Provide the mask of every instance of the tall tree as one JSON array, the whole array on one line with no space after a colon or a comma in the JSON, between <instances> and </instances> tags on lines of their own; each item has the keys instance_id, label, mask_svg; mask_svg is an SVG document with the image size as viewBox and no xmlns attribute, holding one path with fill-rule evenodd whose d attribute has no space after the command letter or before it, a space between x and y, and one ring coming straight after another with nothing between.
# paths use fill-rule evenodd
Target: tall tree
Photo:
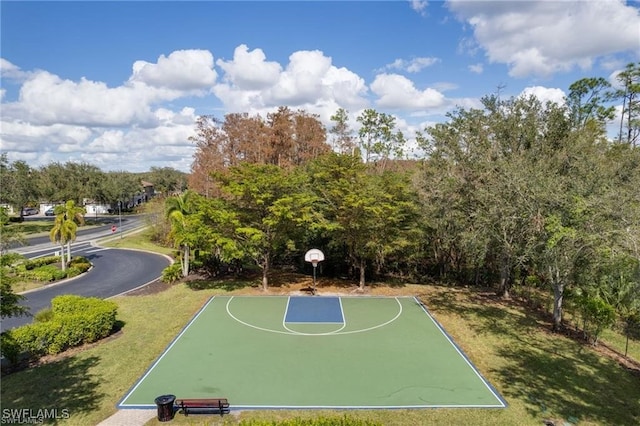
<instances>
[{"instance_id":1,"label":"tall tree","mask_svg":"<svg viewBox=\"0 0 640 426\"><path fill-rule=\"evenodd\" d=\"M581 129L585 127L588 121L592 120L603 129L607 121L613 119L615 110L614 107L606 106L607 96L607 92L611 85L608 81L601 77L596 78L584 78L577 81L569 86L569 94L567 98L567 103L571 115L571 119L574 129Z\"/></svg>"},{"instance_id":2,"label":"tall tree","mask_svg":"<svg viewBox=\"0 0 640 426\"><path fill-rule=\"evenodd\" d=\"M635 147L640 137L640 62L627 64L624 70L620 72L616 75L616 79L621 87L616 90L611 91L609 94L611 99L622 99L622 108L620 120L619 134L618 138L619 142L625 142Z\"/></svg>"},{"instance_id":3,"label":"tall tree","mask_svg":"<svg viewBox=\"0 0 640 426\"><path fill-rule=\"evenodd\" d=\"M20 217L23 218L23 208L27 206L31 203L37 202L38 198L38 192L34 181L35 171L24 161L21 160L11 163L8 169L8 180L10 185L2 188L3 194L19 213Z\"/></svg>"},{"instance_id":4,"label":"tall tree","mask_svg":"<svg viewBox=\"0 0 640 426\"><path fill-rule=\"evenodd\" d=\"M166 197L173 193L180 193L187 189L187 178L186 174L170 167L152 167L148 172L143 174L141 177L153 184L154 190L158 194Z\"/></svg>"},{"instance_id":5,"label":"tall tree","mask_svg":"<svg viewBox=\"0 0 640 426\"><path fill-rule=\"evenodd\" d=\"M222 171L245 162L256 164L272 164L286 167L299 165L331 149L326 142L326 131L317 115L309 114L302 110L294 112L287 107L279 107L276 111L268 114L266 120L261 117L235 113L226 115L223 121L210 116L199 117L196 126L196 136L189 139L197 144L189 180L189 187L205 195L217 195L219 190L210 177L211 173Z\"/></svg>"},{"instance_id":6,"label":"tall tree","mask_svg":"<svg viewBox=\"0 0 640 426\"><path fill-rule=\"evenodd\" d=\"M373 161L377 162L383 171L388 160L393 157L398 158L402 157L405 143L405 139L401 131L395 131L395 117L372 109L365 109L356 119L362 125L358 132L360 149L363 151L365 164Z\"/></svg>"},{"instance_id":7,"label":"tall tree","mask_svg":"<svg viewBox=\"0 0 640 426\"><path fill-rule=\"evenodd\" d=\"M237 247L243 252L245 257L252 259L262 271L262 290L268 290L270 270L276 255L297 250L297 243L303 239L299 237L302 230L319 223L317 211L314 207L316 199L308 189L305 176L296 169L285 169L272 165L259 165L244 163L230 169L228 173L216 175L229 207L237 219L237 225L234 230L234 237Z\"/></svg>"},{"instance_id":8,"label":"tall tree","mask_svg":"<svg viewBox=\"0 0 640 426\"><path fill-rule=\"evenodd\" d=\"M325 232L331 236L331 246L345 248L347 257L351 266L359 275L359 288L364 290L367 270L381 271L385 262L404 249L413 240L408 236L411 231L409 224L415 216L416 208L411 197L408 183L389 174L369 173L361 158L355 156L332 153L318 159L310 165L312 185L321 202L319 208L323 217L327 222L324 226Z\"/></svg>"},{"instance_id":9,"label":"tall tree","mask_svg":"<svg viewBox=\"0 0 640 426\"><path fill-rule=\"evenodd\" d=\"M78 207L73 200L69 200L63 205L59 205L54 208L55 220L49 235L52 242L56 242L60 244L61 252L61 258L62 270L65 270L67 263L71 261L71 244L76 238L78 225L83 225L85 211L84 207ZM66 261L65 258L65 244L66 246Z\"/></svg>"},{"instance_id":10,"label":"tall tree","mask_svg":"<svg viewBox=\"0 0 640 426\"><path fill-rule=\"evenodd\" d=\"M191 191L187 191L181 195L170 197L165 200L165 217L169 219L172 225L170 234L175 244L182 249L181 260L182 273L183 277L187 277L190 270L191 247L193 246L195 236L190 231L188 224L188 217L195 212L193 200L197 194Z\"/></svg>"},{"instance_id":11,"label":"tall tree","mask_svg":"<svg viewBox=\"0 0 640 426\"><path fill-rule=\"evenodd\" d=\"M331 128L330 132L333 136L333 146L336 151L343 154L349 154L354 155L356 146L349 123L348 111L342 108L339 108L334 115L330 116L330 120L335 123Z\"/></svg>"}]
</instances>

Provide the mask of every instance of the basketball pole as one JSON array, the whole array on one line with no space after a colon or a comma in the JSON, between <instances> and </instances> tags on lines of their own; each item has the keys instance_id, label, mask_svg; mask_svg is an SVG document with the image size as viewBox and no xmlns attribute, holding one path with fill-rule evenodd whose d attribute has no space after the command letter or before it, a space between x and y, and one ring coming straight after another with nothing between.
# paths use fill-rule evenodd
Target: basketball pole
<instances>
[{"instance_id":1,"label":"basketball pole","mask_svg":"<svg viewBox=\"0 0 640 426\"><path fill-rule=\"evenodd\" d=\"M313 269L313 293L315 296L316 292L316 275L317 261L312 261Z\"/></svg>"}]
</instances>

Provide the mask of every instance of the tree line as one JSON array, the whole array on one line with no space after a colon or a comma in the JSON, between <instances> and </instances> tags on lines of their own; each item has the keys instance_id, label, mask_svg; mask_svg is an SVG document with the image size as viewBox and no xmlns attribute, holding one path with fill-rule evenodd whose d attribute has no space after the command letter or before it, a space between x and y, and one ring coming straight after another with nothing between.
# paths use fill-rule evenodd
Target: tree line
<instances>
[{"instance_id":1,"label":"tree line","mask_svg":"<svg viewBox=\"0 0 640 426\"><path fill-rule=\"evenodd\" d=\"M73 201L78 205L84 205L84 200L89 200L108 205L115 205L119 202L125 202L143 191L142 181L152 182L157 193L167 195L184 191L187 186L187 174L168 167L158 168L152 167L148 172L134 173L123 171L103 171L91 164L70 162L63 163L55 162L36 168L21 160L10 162L6 153L1 153L0 158L0 203L13 206L20 215L24 207L36 206L40 203L63 204L68 201Z\"/></svg>"},{"instance_id":2,"label":"tree line","mask_svg":"<svg viewBox=\"0 0 640 426\"><path fill-rule=\"evenodd\" d=\"M262 285L266 290L273 267L304 268L303 253L313 247L325 251L324 274L355 277L361 288L371 279L409 279L421 282L433 280L490 287L506 298L516 289L530 289L553 294L553 329L560 329L566 304L570 303L595 333L618 317L637 323L640 307L640 149L635 145L638 133L638 64L628 67L620 78L635 77L625 90L620 137L609 141L604 128L612 113L606 102L613 96L604 79L582 79L571 86L565 104L541 103L536 97L501 98L495 94L482 99L482 108L461 108L449 113L446 122L425 128L416 138L425 155L420 160L400 160L407 143L391 116L367 109L358 118L359 132L351 132L347 111L338 110L332 118L333 127L325 132L316 117L283 107L265 119L244 114L228 114L223 121L203 116L197 123L194 141L197 145L189 191L166 201L166 217L171 221L169 239L182 250L182 274L188 274L192 264L214 275L230 265L251 261L262 271Z\"/></svg>"}]
</instances>

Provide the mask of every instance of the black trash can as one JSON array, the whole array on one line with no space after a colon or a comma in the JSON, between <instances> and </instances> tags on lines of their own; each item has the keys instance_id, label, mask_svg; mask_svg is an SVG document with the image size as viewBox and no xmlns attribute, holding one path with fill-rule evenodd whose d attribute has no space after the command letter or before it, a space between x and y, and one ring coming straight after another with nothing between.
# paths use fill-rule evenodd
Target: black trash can
<instances>
[{"instance_id":1,"label":"black trash can","mask_svg":"<svg viewBox=\"0 0 640 426\"><path fill-rule=\"evenodd\" d=\"M162 422L171 421L174 416L174 404L176 397L175 395L163 395L156 398L155 402L157 406L157 416L159 421Z\"/></svg>"}]
</instances>

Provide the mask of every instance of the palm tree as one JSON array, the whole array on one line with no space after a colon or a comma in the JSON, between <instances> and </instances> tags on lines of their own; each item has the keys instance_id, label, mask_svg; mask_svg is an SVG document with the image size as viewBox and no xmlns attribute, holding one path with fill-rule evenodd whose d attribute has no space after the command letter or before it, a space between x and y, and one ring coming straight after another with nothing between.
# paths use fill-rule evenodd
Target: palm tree
<instances>
[{"instance_id":1,"label":"palm tree","mask_svg":"<svg viewBox=\"0 0 640 426\"><path fill-rule=\"evenodd\" d=\"M188 239L186 226L187 218L193 212L192 207L191 200L196 194L192 191L187 191L181 195L168 198L165 202L165 217L169 219L171 223L171 231L175 244L182 247L182 255L181 264L183 277L187 276L189 272L190 248Z\"/></svg>"},{"instance_id":2,"label":"palm tree","mask_svg":"<svg viewBox=\"0 0 640 426\"><path fill-rule=\"evenodd\" d=\"M52 242L59 242L61 250L62 271L66 270L66 265L71 259L71 242L75 241L78 225L84 225L84 215L87 211L82 207L76 206L74 200L69 200L63 205L56 206L54 210L55 218L54 225L50 232L50 238ZM67 247L67 255L65 261L65 243Z\"/></svg>"}]
</instances>

